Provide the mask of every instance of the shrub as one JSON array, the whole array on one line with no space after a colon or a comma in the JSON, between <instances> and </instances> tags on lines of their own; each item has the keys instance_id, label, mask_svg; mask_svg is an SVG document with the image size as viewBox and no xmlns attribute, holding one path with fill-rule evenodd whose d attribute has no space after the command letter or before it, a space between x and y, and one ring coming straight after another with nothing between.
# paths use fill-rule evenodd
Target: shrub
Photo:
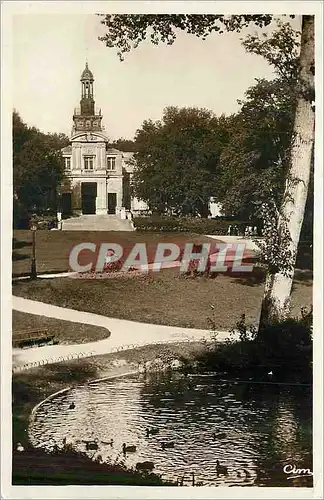
<instances>
[{"instance_id":1,"label":"shrub","mask_svg":"<svg viewBox=\"0 0 324 500\"><path fill-rule=\"evenodd\" d=\"M240 235L244 235L244 230L246 225L257 225L256 223L249 221L228 220L220 219L208 219L196 217L178 217L180 218L161 216L153 216L149 217L136 217L132 220L137 231L164 232L187 232L201 234L226 235L227 233L229 225L238 226Z\"/></svg>"},{"instance_id":2,"label":"shrub","mask_svg":"<svg viewBox=\"0 0 324 500\"><path fill-rule=\"evenodd\" d=\"M275 380L296 380L304 382L310 382L312 378L312 311L307 311L303 308L301 312L301 318L290 318L283 322L274 323L257 333L256 327L247 326L244 314L231 332L238 331L240 340L236 341L230 340L224 344L216 343L218 338L214 337L210 348L198 358L199 369L223 372L243 378L252 376L262 380L267 377L269 372L273 372Z\"/></svg>"},{"instance_id":3,"label":"shrub","mask_svg":"<svg viewBox=\"0 0 324 500\"><path fill-rule=\"evenodd\" d=\"M104 265L103 272L108 272L106 273L113 272L118 272L122 269L123 265L123 261L119 259L119 260L112 262L106 262Z\"/></svg>"},{"instance_id":4,"label":"shrub","mask_svg":"<svg viewBox=\"0 0 324 500\"><path fill-rule=\"evenodd\" d=\"M13 225L14 229L29 229L30 221L30 216L27 211L24 207L18 200L14 198L13 203Z\"/></svg>"},{"instance_id":5,"label":"shrub","mask_svg":"<svg viewBox=\"0 0 324 500\"><path fill-rule=\"evenodd\" d=\"M258 333L257 340L262 348L263 359L267 362L276 365L280 371L284 371L288 370L297 371L301 369L306 369L311 366L312 358L312 310L308 311L302 307L300 319L294 318L290 318L283 322L278 322L266 327Z\"/></svg>"},{"instance_id":6,"label":"shrub","mask_svg":"<svg viewBox=\"0 0 324 500\"><path fill-rule=\"evenodd\" d=\"M57 220L56 216L50 214L46 215L41 215L33 214L31 217L30 222L36 224L38 230L48 230L57 227Z\"/></svg>"}]
</instances>

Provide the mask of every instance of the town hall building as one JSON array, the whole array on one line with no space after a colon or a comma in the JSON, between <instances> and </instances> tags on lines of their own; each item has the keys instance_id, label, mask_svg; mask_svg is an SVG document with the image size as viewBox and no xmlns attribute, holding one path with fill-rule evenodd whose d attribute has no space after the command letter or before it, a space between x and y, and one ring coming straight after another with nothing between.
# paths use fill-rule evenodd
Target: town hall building
<instances>
[{"instance_id":1,"label":"town hall building","mask_svg":"<svg viewBox=\"0 0 324 500\"><path fill-rule=\"evenodd\" d=\"M80 108L75 108L73 116L73 126L69 145L61 150L65 164L65 174L69 184L62 192L62 213L87 214L116 214L124 218L127 210L137 213L148 209L146 204L130 196L130 184L133 170L133 166L128 163L134 153L120 151L116 149L109 148L108 139L104 131L101 109L97 110L95 106L94 93L94 77L87 64L81 76L81 95Z\"/></svg>"}]
</instances>

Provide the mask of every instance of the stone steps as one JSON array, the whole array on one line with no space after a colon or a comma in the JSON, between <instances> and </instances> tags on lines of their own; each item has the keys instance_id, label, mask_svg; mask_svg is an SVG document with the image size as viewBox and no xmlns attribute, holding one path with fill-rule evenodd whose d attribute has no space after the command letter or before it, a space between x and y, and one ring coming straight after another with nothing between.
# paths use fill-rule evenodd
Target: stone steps
<instances>
[{"instance_id":1,"label":"stone steps","mask_svg":"<svg viewBox=\"0 0 324 500\"><path fill-rule=\"evenodd\" d=\"M125 220L115 215L81 215L83 216L67 219L62 221L62 230L67 231L134 231L130 220Z\"/></svg>"}]
</instances>

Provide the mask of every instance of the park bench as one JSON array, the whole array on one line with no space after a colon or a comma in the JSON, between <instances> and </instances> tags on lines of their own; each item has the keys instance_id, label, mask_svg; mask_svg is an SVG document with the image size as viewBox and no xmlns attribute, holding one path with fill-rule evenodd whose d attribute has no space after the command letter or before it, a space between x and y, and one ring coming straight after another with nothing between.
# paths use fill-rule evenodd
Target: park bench
<instances>
[{"instance_id":1,"label":"park bench","mask_svg":"<svg viewBox=\"0 0 324 500\"><path fill-rule=\"evenodd\" d=\"M39 346L50 343L50 342L55 343L54 339L54 335L48 333L48 329L28 329L30 330L19 331L14 333L13 343L13 347L17 347L22 348L26 347Z\"/></svg>"}]
</instances>

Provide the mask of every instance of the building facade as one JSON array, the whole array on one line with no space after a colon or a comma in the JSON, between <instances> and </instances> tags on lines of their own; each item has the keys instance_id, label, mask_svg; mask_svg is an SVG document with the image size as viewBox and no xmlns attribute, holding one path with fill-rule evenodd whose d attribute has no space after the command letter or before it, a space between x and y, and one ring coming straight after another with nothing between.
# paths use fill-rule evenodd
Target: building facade
<instances>
[{"instance_id":1,"label":"building facade","mask_svg":"<svg viewBox=\"0 0 324 500\"><path fill-rule=\"evenodd\" d=\"M122 218L126 217L126 212L130 211L135 215L149 212L146 203L130 195L130 187L134 165L130 163L133 153L110 148L102 123L103 116L100 109L96 109L94 97L94 77L87 64L81 76L81 94L80 107L74 109L73 120L73 126L69 145L61 150L65 164L65 172L67 181L61 191L61 209L63 214L70 215L105 214L118 215ZM220 206L211 199L209 205L210 214L215 217L220 214Z\"/></svg>"},{"instance_id":2,"label":"building facade","mask_svg":"<svg viewBox=\"0 0 324 500\"><path fill-rule=\"evenodd\" d=\"M133 167L128 163L134 153L120 151L108 147L108 139L102 125L102 115L101 110L96 110L94 96L94 77L87 64L81 76L81 94L80 107L74 110L72 131L70 139L70 145L62 149L62 153L65 164L65 171L68 182L62 192L62 213L89 214L114 214L124 216L127 209L136 213L147 209L146 204L130 196L130 185Z\"/></svg>"}]
</instances>

